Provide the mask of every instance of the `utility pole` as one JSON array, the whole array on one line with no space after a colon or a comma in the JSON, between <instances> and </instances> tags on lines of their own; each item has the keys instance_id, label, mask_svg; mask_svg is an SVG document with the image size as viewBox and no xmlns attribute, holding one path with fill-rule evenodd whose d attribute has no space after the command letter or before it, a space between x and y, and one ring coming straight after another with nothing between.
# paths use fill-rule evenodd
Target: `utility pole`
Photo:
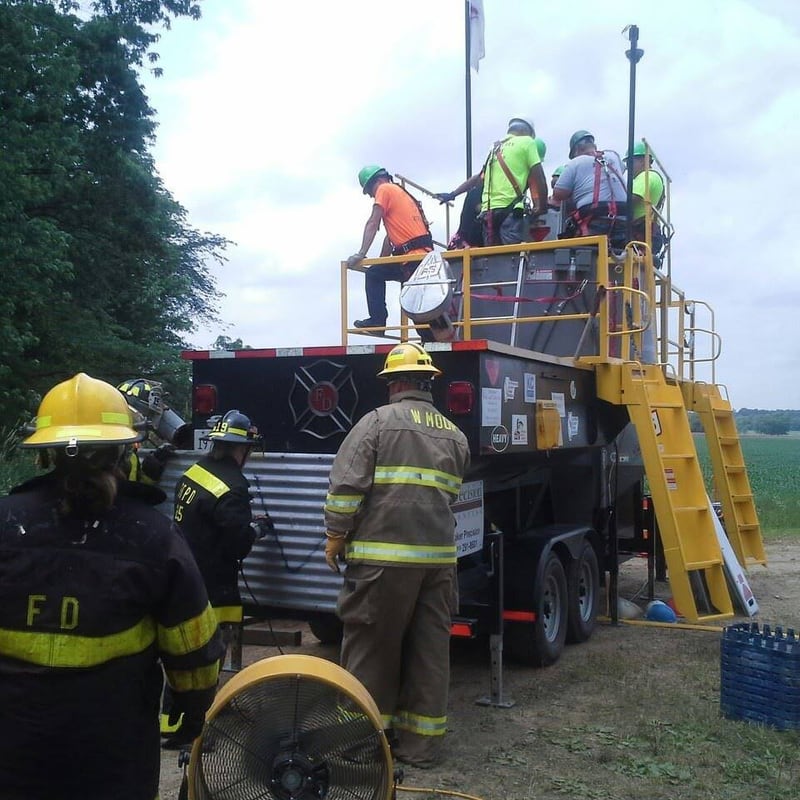
<instances>
[{"instance_id":1,"label":"utility pole","mask_svg":"<svg viewBox=\"0 0 800 800\"><path fill-rule=\"evenodd\" d=\"M631 156L633 151L635 130L636 70L636 66L644 54L643 50L638 48L638 42L639 30L637 25L629 25L623 30L623 34L627 32L630 43L630 49L625 52L630 64L629 97L629 116L627 156ZM627 162L628 166L626 173L627 179L627 195L628 199L627 214L627 238L629 242L633 237L632 200L633 174L631 167L630 157Z\"/></svg>"}]
</instances>

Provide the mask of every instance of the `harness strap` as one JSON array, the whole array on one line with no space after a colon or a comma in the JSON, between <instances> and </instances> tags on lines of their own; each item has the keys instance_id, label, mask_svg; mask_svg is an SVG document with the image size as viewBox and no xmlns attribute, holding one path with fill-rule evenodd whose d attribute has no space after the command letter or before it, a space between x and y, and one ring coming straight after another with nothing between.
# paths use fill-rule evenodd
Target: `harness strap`
<instances>
[{"instance_id":1,"label":"harness strap","mask_svg":"<svg viewBox=\"0 0 800 800\"><path fill-rule=\"evenodd\" d=\"M524 190L521 189L515 177L508 166L503 156L501 151L503 140L495 143L493 151L496 159L512 187L518 196L515 199L510 205L515 205L524 195Z\"/></svg>"},{"instance_id":2,"label":"harness strap","mask_svg":"<svg viewBox=\"0 0 800 800\"><path fill-rule=\"evenodd\" d=\"M431 234L427 233L413 238L402 244L392 247L392 255L404 255L408 253L412 250L418 249L426 247L433 250L433 242Z\"/></svg>"}]
</instances>

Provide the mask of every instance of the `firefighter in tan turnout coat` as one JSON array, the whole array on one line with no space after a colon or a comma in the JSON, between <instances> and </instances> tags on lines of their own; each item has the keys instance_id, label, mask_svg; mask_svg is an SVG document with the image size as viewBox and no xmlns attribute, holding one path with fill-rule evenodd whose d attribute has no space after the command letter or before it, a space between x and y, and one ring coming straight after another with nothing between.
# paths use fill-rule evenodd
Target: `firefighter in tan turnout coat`
<instances>
[{"instance_id":1,"label":"firefighter in tan turnout coat","mask_svg":"<svg viewBox=\"0 0 800 800\"><path fill-rule=\"evenodd\" d=\"M327 532L326 560L332 569L339 570L337 558L344 553L347 565L337 608L345 628L340 663L363 683L379 706L385 727L394 729L394 756L401 761L426 768L439 761L441 740L445 732L449 669L449 641L451 614L457 609L455 522L451 507L457 498L470 457L465 435L432 405L431 382L440 373L423 347L415 343L404 343L392 348L379 375L388 381L390 403L366 414L347 435L334 460L325 508Z\"/></svg>"}]
</instances>

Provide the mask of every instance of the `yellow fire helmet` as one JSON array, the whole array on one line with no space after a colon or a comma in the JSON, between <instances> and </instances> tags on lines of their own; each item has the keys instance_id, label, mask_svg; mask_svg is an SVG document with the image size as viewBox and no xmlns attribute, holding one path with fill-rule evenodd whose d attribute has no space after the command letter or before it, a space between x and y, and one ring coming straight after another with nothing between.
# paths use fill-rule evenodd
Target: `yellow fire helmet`
<instances>
[{"instance_id":1,"label":"yellow fire helmet","mask_svg":"<svg viewBox=\"0 0 800 800\"><path fill-rule=\"evenodd\" d=\"M434 366L430 355L422 346L414 342L407 342L396 345L387 355L383 370L378 373L378 377L388 377L399 374L418 374L423 373L433 377L441 375L441 371Z\"/></svg>"},{"instance_id":2,"label":"yellow fire helmet","mask_svg":"<svg viewBox=\"0 0 800 800\"><path fill-rule=\"evenodd\" d=\"M119 445L140 441L145 437L144 431L137 430L130 410L123 395L112 385L79 372L72 378L53 387L42 400L35 421L35 429L19 446L29 448L40 448L64 446L70 451L77 452L78 445Z\"/></svg>"}]
</instances>

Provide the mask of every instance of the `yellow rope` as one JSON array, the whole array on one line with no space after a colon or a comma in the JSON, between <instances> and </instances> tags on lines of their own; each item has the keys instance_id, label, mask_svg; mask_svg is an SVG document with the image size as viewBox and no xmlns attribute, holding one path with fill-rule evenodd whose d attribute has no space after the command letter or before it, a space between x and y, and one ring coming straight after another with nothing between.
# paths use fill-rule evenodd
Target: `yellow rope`
<instances>
[{"instance_id":1,"label":"yellow rope","mask_svg":"<svg viewBox=\"0 0 800 800\"><path fill-rule=\"evenodd\" d=\"M624 624L652 627L670 628L688 630L695 630L718 633L722 632L724 628L720 626L676 622L672 623L653 621L641 619L619 619L618 622ZM609 624L611 621L609 617L597 617L598 622Z\"/></svg>"},{"instance_id":2,"label":"yellow rope","mask_svg":"<svg viewBox=\"0 0 800 800\"><path fill-rule=\"evenodd\" d=\"M409 787L397 784L395 788L399 791L413 792L418 793L427 793L450 796L462 798L466 800L483 800L483 798L460 792L451 790L416 787Z\"/></svg>"}]
</instances>

